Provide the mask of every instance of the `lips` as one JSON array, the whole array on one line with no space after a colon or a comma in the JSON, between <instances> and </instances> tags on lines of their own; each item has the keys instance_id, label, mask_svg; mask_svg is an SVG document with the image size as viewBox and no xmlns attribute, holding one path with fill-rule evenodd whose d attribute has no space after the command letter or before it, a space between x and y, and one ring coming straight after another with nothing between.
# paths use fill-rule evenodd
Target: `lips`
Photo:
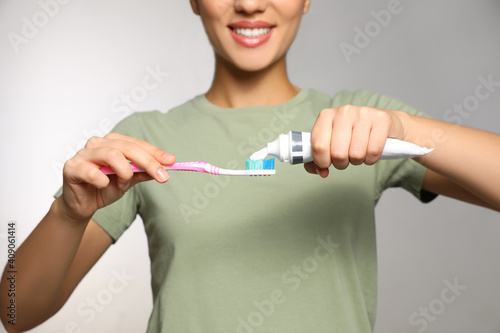
<instances>
[{"instance_id":1,"label":"lips","mask_svg":"<svg viewBox=\"0 0 500 333\"><path fill-rule=\"evenodd\" d=\"M272 34L274 30L275 26L267 22L263 21L239 21L228 25L231 35L236 42L240 45L248 48L252 48L260 46L264 44L268 41Z\"/></svg>"}]
</instances>

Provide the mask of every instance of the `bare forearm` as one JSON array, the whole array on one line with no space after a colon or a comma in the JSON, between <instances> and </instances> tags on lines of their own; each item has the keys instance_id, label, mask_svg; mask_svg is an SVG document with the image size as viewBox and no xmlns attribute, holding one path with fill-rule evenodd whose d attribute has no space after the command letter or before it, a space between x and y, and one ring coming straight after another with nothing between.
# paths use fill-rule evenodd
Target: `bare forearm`
<instances>
[{"instance_id":1,"label":"bare forearm","mask_svg":"<svg viewBox=\"0 0 500 333\"><path fill-rule=\"evenodd\" d=\"M16 308L16 325L11 327L7 324L6 326L17 331L22 331L38 325L56 312L60 308L65 280L79 246L87 224L85 221L68 221L60 212L57 199L47 214L20 247L16 253L15 263L16 277L16 292L15 296ZM5 272L0 287L1 307L7 306L7 287ZM6 322L6 318L2 317L2 321Z\"/></svg>"},{"instance_id":2,"label":"bare forearm","mask_svg":"<svg viewBox=\"0 0 500 333\"><path fill-rule=\"evenodd\" d=\"M500 210L500 135L488 132L431 119L413 116L408 116L406 125L407 131L405 140L431 148L436 148L434 152L416 159L420 163L439 174L448 178L479 198Z\"/></svg>"}]
</instances>

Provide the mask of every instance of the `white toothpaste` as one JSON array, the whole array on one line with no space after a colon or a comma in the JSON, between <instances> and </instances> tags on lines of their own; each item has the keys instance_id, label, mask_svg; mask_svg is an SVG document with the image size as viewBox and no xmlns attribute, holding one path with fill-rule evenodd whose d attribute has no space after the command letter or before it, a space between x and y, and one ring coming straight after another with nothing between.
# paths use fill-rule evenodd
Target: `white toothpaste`
<instances>
[{"instance_id":1,"label":"white toothpaste","mask_svg":"<svg viewBox=\"0 0 500 333\"><path fill-rule=\"evenodd\" d=\"M250 160L258 160L263 159L269 155L274 156L283 162L287 162L291 164L298 164L313 161L311 149L311 134L307 132L290 131L288 134L280 134L275 141L268 143L266 147L256 152L250 156ZM424 155L434 150L432 149L421 147L412 143L396 139L388 138L385 145L382 153L380 159L386 160L391 159L397 159L412 158Z\"/></svg>"}]
</instances>

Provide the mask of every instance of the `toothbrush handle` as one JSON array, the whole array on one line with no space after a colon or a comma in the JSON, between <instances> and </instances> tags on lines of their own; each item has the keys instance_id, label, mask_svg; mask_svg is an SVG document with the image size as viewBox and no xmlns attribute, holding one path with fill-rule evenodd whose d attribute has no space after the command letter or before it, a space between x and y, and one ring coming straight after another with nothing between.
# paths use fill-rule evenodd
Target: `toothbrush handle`
<instances>
[{"instance_id":1,"label":"toothbrush handle","mask_svg":"<svg viewBox=\"0 0 500 333\"><path fill-rule=\"evenodd\" d=\"M218 174L218 170L219 168L212 165L204 161L197 161L195 162L178 162L173 164L169 166L165 166L166 171L167 170L186 171L192 171L208 173L214 174Z\"/></svg>"},{"instance_id":2,"label":"toothbrush handle","mask_svg":"<svg viewBox=\"0 0 500 333\"><path fill-rule=\"evenodd\" d=\"M202 172L217 175L219 174L220 168L212 165L204 161L198 161L194 162L178 162L173 164L169 166L164 166L165 170L182 171L187 171ZM99 170L105 174L115 174L111 167L103 167ZM140 168L136 165L132 163L130 163L133 172L144 172L144 170Z\"/></svg>"}]
</instances>

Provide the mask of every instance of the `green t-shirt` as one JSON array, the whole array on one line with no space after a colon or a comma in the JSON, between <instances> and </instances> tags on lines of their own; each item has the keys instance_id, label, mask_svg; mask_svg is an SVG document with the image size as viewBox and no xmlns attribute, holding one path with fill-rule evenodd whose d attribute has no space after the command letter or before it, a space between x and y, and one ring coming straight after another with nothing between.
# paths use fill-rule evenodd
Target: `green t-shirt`
<instances>
[{"instance_id":1,"label":"green t-shirt","mask_svg":"<svg viewBox=\"0 0 500 333\"><path fill-rule=\"evenodd\" d=\"M377 265L374 208L384 189L398 186L406 189L421 199L421 186L426 169L412 160L379 161L375 166L349 166L345 171L332 170L326 179L307 173L300 164L294 166L276 161L276 175L269 177L239 177L215 176L202 173L171 171L169 180L165 185L152 181L139 184L129 190L122 199L96 213L94 218L116 241L138 215L142 217L147 234L151 265L154 308L149 321L148 332L234 332L238 333L267 332L373 332L376 307ZM257 106L229 109L216 107L203 96L199 96L165 114L158 112L137 113L119 123L114 131L145 140L177 156L177 161L205 161L224 168L245 169L245 159L281 134L291 130L310 131L320 110L347 104L369 106L402 111L423 116L419 111L394 99L365 91L342 91L333 98L313 90L303 90L287 103L275 106Z\"/></svg>"}]
</instances>

